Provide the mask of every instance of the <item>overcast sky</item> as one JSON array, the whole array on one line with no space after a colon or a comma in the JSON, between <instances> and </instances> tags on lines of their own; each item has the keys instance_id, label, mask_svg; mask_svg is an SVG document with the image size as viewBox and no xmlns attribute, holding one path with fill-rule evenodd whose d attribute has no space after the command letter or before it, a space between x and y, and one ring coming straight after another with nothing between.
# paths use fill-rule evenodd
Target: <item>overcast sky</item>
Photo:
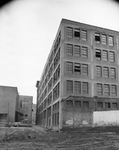
<instances>
[{"instance_id":1,"label":"overcast sky","mask_svg":"<svg viewBox=\"0 0 119 150\"><path fill-rule=\"evenodd\" d=\"M5 6L0 11L0 85L11 86L17 86L18 90L21 95L30 95L34 97L33 102L36 103L36 89L35 85L37 80L39 80L45 63L49 53L59 25L62 18L64 18L84 23L94 25L111 29L119 31L119 5L110 0L16 0L15 2Z\"/></svg>"}]
</instances>

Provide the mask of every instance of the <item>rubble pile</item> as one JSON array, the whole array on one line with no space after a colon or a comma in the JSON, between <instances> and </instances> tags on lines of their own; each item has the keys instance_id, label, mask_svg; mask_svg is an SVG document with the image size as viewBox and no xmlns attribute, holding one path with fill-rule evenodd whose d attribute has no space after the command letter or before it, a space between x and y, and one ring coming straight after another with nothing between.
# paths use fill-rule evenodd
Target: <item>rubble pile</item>
<instances>
[{"instance_id":1,"label":"rubble pile","mask_svg":"<svg viewBox=\"0 0 119 150\"><path fill-rule=\"evenodd\" d=\"M5 142L6 141L32 141L30 140L34 141L38 141L42 140L43 136L43 133L41 132L36 131L38 130L27 128L15 128L17 129L13 128L10 128L4 132L4 136L2 136L1 140Z\"/></svg>"}]
</instances>

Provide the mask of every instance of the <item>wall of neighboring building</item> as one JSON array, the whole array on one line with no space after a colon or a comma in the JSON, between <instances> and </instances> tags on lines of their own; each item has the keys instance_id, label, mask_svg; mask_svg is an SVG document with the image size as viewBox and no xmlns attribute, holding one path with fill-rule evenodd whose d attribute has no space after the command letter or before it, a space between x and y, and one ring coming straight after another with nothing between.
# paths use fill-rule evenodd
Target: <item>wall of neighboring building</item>
<instances>
[{"instance_id":1,"label":"wall of neighboring building","mask_svg":"<svg viewBox=\"0 0 119 150\"><path fill-rule=\"evenodd\" d=\"M94 111L93 114L93 124L94 126L98 126L113 125L119 125L119 110L112 110L110 111Z\"/></svg>"},{"instance_id":2,"label":"wall of neighboring building","mask_svg":"<svg viewBox=\"0 0 119 150\"><path fill-rule=\"evenodd\" d=\"M19 115L19 121L25 120L26 119L30 122L32 122L32 107L33 97L31 96L19 95L19 113L22 115Z\"/></svg>"},{"instance_id":3,"label":"wall of neighboring building","mask_svg":"<svg viewBox=\"0 0 119 150\"><path fill-rule=\"evenodd\" d=\"M11 122L15 122L15 118L16 106L16 101L18 97L18 92L16 87L0 86L0 114L6 114L7 116L7 123Z\"/></svg>"},{"instance_id":4,"label":"wall of neighboring building","mask_svg":"<svg viewBox=\"0 0 119 150\"><path fill-rule=\"evenodd\" d=\"M36 121L36 104L33 104L32 107L32 123L34 123L35 125Z\"/></svg>"}]
</instances>

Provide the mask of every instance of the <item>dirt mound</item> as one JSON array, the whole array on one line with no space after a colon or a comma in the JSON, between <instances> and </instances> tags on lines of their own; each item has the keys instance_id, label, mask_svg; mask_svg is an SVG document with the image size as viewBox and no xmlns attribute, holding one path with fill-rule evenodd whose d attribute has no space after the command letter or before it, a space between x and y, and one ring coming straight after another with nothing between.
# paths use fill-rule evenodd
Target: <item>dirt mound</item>
<instances>
[{"instance_id":1,"label":"dirt mound","mask_svg":"<svg viewBox=\"0 0 119 150\"><path fill-rule=\"evenodd\" d=\"M13 130L9 129L10 130L6 131L4 136L2 140L3 141L32 141L30 140L34 141L37 141L42 140L43 134L43 133L39 131L39 133L37 130L29 129L20 129L18 128L17 130Z\"/></svg>"}]
</instances>

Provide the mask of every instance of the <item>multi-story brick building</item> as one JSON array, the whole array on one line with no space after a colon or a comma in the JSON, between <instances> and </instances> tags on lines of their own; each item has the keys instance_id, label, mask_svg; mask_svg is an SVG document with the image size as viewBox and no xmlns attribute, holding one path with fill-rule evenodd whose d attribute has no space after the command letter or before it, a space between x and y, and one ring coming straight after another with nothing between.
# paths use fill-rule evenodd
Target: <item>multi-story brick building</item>
<instances>
[{"instance_id":1,"label":"multi-story brick building","mask_svg":"<svg viewBox=\"0 0 119 150\"><path fill-rule=\"evenodd\" d=\"M44 127L56 129L60 129L66 126L96 125L108 124L119 124L119 80L118 76L119 60L119 32L103 28L85 24L73 21L62 19L55 39L53 44L42 74L40 81L38 81L36 85L37 89L37 104L36 123Z\"/></svg>"}]
</instances>

